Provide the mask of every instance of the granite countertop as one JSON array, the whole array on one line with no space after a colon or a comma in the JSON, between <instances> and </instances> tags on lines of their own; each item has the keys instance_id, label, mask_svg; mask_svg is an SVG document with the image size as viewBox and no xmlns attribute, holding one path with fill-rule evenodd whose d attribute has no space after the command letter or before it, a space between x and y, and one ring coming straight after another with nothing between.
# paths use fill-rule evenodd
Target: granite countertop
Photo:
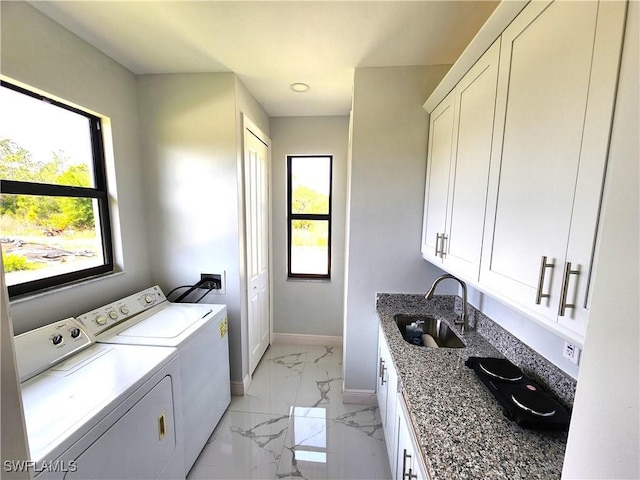
<instances>
[{"instance_id":1,"label":"granite countertop","mask_svg":"<svg viewBox=\"0 0 640 480\"><path fill-rule=\"evenodd\" d=\"M463 363L470 356L503 356L481 336L473 330L463 335L459 327L454 325L455 315L451 301L437 296L428 302L423 295L391 294L379 294L377 301L378 316L390 350L393 362L398 374L400 385L431 480L458 479L548 479L561 477L567 434L560 432L540 432L524 429L505 417L499 404L470 368ZM445 321L466 344L468 348L457 349L420 347L410 344L403 339L392 317L398 313L417 315L427 314Z\"/></svg>"}]
</instances>

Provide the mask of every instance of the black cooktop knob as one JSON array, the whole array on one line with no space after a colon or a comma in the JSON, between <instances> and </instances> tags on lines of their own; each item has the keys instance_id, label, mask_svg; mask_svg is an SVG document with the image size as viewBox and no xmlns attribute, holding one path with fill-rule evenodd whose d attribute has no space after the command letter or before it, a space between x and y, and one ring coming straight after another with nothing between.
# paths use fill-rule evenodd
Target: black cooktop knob
<instances>
[{"instance_id":1,"label":"black cooktop knob","mask_svg":"<svg viewBox=\"0 0 640 480\"><path fill-rule=\"evenodd\" d=\"M78 338L81 334L81 330L78 328L76 327L71 330L71 337L75 339L76 338Z\"/></svg>"},{"instance_id":2,"label":"black cooktop knob","mask_svg":"<svg viewBox=\"0 0 640 480\"><path fill-rule=\"evenodd\" d=\"M57 346L58 345L62 344L63 340L63 336L60 334L55 334L51 339L52 343Z\"/></svg>"}]
</instances>

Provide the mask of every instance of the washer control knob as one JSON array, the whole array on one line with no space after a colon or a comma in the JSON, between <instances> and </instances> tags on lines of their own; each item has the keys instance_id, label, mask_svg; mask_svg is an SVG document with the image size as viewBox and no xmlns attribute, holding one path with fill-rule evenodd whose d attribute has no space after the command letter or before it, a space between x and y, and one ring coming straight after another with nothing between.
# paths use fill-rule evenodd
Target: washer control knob
<instances>
[{"instance_id":1,"label":"washer control knob","mask_svg":"<svg viewBox=\"0 0 640 480\"><path fill-rule=\"evenodd\" d=\"M75 339L81 336L81 331L79 328L75 327L76 328L72 328L70 332L71 337Z\"/></svg>"},{"instance_id":2,"label":"washer control knob","mask_svg":"<svg viewBox=\"0 0 640 480\"><path fill-rule=\"evenodd\" d=\"M119 309L122 314L125 315L129 314L130 311L129 311L128 307L124 306L123 306Z\"/></svg>"},{"instance_id":3,"label":"washer control knob","mask_svg":"<svg viewBox=\"0 0 640 480\"><path fill-rule=\"evenodd\" d=\"M51 339L52 343L57 346L63 343L63 336L60 334L55 334Z\"/></svg>"},{"instance_id":4,"label":"washer control knob","mask_svg":"<svg viewBox=\"0 0 640 480\"><path fill-rule=\"evenodd\" d=\"M118 318L118 313L114 311L110 311L108 315L112 320L114 320Z\"/></svg>"},{"instance_id":5,"label":"washer control knob","mask_svg":"<svg viewBox=\"0 0 640 480\"><path fill-rule=\"evenodd\" d=\"M102 316L98 316L95 320L96 324L100 325L104 325L107 321L106 317Z\"/></svg>"},{"instance_id":6,"label":"washer control knob","mask_svg":"<svg viewBox=\"0 0 640 480\"><path fill-rule=\"evenodd\" d=\"M154 302L155 298L153 295L149 294L148 294L144 296L144 301L146 304L150 304Z\"/></svg>"}]
</instances>

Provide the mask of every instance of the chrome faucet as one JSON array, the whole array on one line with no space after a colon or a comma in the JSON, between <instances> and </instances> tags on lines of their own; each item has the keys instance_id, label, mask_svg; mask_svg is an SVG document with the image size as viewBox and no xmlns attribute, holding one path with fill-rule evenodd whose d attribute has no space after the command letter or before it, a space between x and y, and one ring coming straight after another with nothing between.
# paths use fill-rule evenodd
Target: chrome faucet
<instances>
[{"instance_id":1,"label":"chrome faucet","mask_svg":"<svg viewBox=\"0 0 640 480\"><path fill-rule=\"evenodd\" d=\"M437 285L443 280L448 279L452 279L457 281L461 286L463 291L462 306L462 313L459 319L453 322L457 325L462 325L462 332L463 334L467 332L469 328L468 322L467 307L467 291L466 284L462 281L456 277L450 274L444 274L435 279L431 287L425 295L425 299L430 300L432 299Z\"/></svg>"}]
</instances>

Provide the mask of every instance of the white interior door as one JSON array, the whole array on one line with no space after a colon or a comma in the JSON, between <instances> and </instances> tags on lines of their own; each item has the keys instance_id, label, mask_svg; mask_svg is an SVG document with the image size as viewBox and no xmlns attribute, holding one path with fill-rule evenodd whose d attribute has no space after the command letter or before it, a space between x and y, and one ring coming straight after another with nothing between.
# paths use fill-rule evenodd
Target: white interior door
<instances>
[{"instance_id":1,"label":"white interior door","mask_svg":"<svg viewBox=\"0 0 640 480\"><path fill-rule=\"evenodd\" d=\"M268 187L269 157L268 139L249 123L245 123L244 137L245 214L247 269L248 327L250 374L254 371L270 342L269 233L269 191Z\"/></svg>"}]
</instances>

